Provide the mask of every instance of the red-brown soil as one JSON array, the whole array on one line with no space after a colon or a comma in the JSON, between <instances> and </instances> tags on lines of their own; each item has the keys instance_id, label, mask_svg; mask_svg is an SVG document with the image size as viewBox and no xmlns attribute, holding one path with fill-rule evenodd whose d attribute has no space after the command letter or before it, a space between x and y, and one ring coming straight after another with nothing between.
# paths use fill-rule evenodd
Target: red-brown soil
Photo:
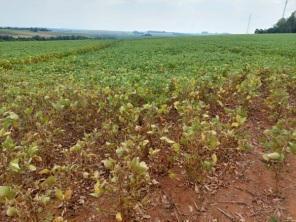
<instances>
[{"instance_id":1,"label":"red-brown soil","mask_svg":"<svg viewBox=\"0 0 296 222\"><path fill-rule=\"evenodd\" d=\"M269 166L262 161L262 156L263 150L258 141L261 134L263 132L265 123L261 122L264 118L261 114L261 120L255 119L250 119L249 128L253 135L253 143L254 149L248 152L241 154L233 154L230 159L221 164L212 175L208 176L207 180L203 183L199 185L189 183L185 175L185 170L181 169L175 169L176 175L173 179L168 176L159 177L149 195L147 203L143 210L139 210L139 218L126 220L127 221L175 222L196 221L204 222L225 221L236 221L241 222L256 221L296 221L296 160L294 156L288 157L283 167L277 170L274 166ZM90 206L85 212L81 212L80 216L70 220L74 222L83 221L88 222L95 221L116 221L114 215L105 215L94 210L94 206ZM97 206L105 203L101 202L94 204ZM270 220L275 217L278 220Z\"/></svg>"}]
</instances>

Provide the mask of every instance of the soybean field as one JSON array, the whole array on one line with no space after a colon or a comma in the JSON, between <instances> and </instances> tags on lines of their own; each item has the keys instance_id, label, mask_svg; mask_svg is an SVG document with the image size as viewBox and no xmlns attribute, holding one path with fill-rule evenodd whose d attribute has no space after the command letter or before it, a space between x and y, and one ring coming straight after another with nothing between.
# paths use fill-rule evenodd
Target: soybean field
<instances>
[{"instance_id":1,"label":"soybean field","mask_svg":"<svg viewBox=\"0 0 296 222\"><path fill-rule=\"evenodd\" d=\"M294 155L296 151L296 36L292 34L272 35L237 35L135 39L127 40L24 41L0 42L0 221L41 222L106 221L296 221L296 160Z\"/></svg>"}]
</instances>

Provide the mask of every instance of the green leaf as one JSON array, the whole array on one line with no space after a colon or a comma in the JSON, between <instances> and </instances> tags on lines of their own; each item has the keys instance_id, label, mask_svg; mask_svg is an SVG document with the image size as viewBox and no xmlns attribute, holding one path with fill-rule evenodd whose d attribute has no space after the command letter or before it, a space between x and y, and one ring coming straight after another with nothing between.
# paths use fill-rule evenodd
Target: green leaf
<instances>
[{"instance_id":1,"label":"green leaf","mask_svg":"<svg viewBox=\"0 0 296 222\"><path fill-rule=\"evenodd\" d=\"M39 197L38 200L39 201L43 204L46 205L50 202L50 197L46 195L43 195Z\"/></svg>"},{"instance_id":2,"label":"green leaf","mask_svg":"<svg viewBox=\"0 0 296 222\"><path fill-rule=\"evenodd\" d=\"M127 149L122 147L120 147L116 149L116 153L118 157L122 157L127 151Z\"/></svg>"},{"instance_id":3,"label":"green leaf","mask_svg":"<svg viewBox=\"0 0 296 222\"><path fill-rule=\"evenodd\" d=\"M21 169L19 165L19 159L16 159L12 160L9 164L9 170L13 172L18 173L22 170Z\"/></svg>"},{"instance_id":4,"label":"green leaf","mask_svg":"<svg viewBox=\"0 0 296 222\"><path fill-rule=\"evenodd\" d=\"M7 136L5 140L2 144L2 147L7 150L11 150L15 148L15 146L16 146L14 142L10 136Z\"/></svg>"},{"instance_id":5,"label":"green leaf","mask_svg":"<svg viewBox=\"0 0 296 222\"><path fill-rule=\"evenodd\" d=\"M2 122L4 128L7 129L12 126L16 127L17 125L17 123L19 119L18 115L13 112L5 112L4 114L5 118L3 122L3 124Z\"/></svg>"},{"instance_id":6,"label":"green leaf","mask_svg":"<svg viewBox=\"0 0 296 222\"><path fill-rule=\"evenodd\" d=\"M32 157L37 154L39 150L37 145L33 145L29 147L26 152L30 157Z\"/></svg>"},{"instance_id":7,"label":"green leaf","mask_svg":"<svg viewBox=\"0 0 296 222\"><path fill-rule=\"evenodd\" d=\"M289 144L288 148L291 153L296 154L296 142L289 142Z\"/></svg>"},{"instance_id":8,"label":"green leaf","mask_svg":"<svg viewBox=\"0 0 296 222\"><path fill-rule=\"evenodd\" d=\"M83 148L84 142L82 141L78 141L75 145L70 148L70 152L73 153L77 153L81 152L82 148Z\"/></svg>"},{"instance_id":9,"label":"green leaf","mask_svg":"<svg viewBox=\"0 0 296 222\"><path fill-rule=\"evenodd\" d=\"M115 166L116 162L114 159L110 158L109 158L105 160L102 160L103 165L104 163L105 168L109 170L113 170L114 166Z\"/></svg>"},{"instance_id":10,"label":"green leaf","mask_svg":"<svg viewBox=\"0 0 296 222\"><path fill-rule=\"evenodd\" d=\"M205 160L204 162L203 160L203 165L204 169L208 170L208 171L212 170L213 166L213 165L212 161Z\"/></svg>"},{"instance_id":11,"label":"green leaf","mask_svg":"<svg viewBox=\"0 0 296 222\"><path fill-rule=\"evenodd\" d=\"M0 202L3 201L7 200L11 200L15 198L16 194L16 192L9 186L0 186Z\"/></svg>"},{"instance_id":12,"label":"green leaf","mask_svg":"<svg viewBox=\"0 0 296 222\"><path fill-rule=\"evenodd\" d=\"M64 194L62 190L58 189L55 190L55 195L58 200L63 201L64 199Z\"/></svg>"},{"instance_id":13,"label":"green leaf","mask_svg":"<svg viewBox=\"0 0 296 222\"><path fill-rule=\"evenodd\" d=\"M8 118L12 120L18 120L19 118L19 117L16 113L12 112L7 112L3 114L7 116L5 117Z\"/></svg>"},{"instance_id":14,"label":"green leaf","mask_svg":"<svg viewBox=\"0 0 296 222\"><path fill-rule=\"evenodd\" d=\"M4 129L2 129L4 128L0 129L0 138L3 137L11 135L10 134L10 132L8 132Z\"/></svg>"},{"instance_id":15,"label":"green leaf","mask_svg":"<svg viewBox=\"0 0 296 222\"><path fill-rule=\"evenodd\" d=\"M57 178L54 176L49 176L46 180L42 182L42 185L41 183L42 188L47 189L45 188L50 188L56 184Z\"/></svg>"},{"instance_id":16,"label":"green leaf","mask_svg":"<svg viewBox=\"0 0 296 222\"><path fill-rule=\"evenodd\" d=\"M149 168L148 168L147 164L143 161L140 162L138 157L136 158L134 158L130 163L131 170L140 175L142 175L146 174Z\"/></svg>"},{"instance_id":17,"label":"green leaf","mask_svg":"<svg viewBox=\"0 0 296 222\"><path fill-rule=\"evenodd\" d=\"M207 140L207 145L210 150L213 150L217 148L220 144L219 140L217 136L217 133L214 131L209 131L209 133L208 133L206 138Z\"/></svg>"}]
</instances>

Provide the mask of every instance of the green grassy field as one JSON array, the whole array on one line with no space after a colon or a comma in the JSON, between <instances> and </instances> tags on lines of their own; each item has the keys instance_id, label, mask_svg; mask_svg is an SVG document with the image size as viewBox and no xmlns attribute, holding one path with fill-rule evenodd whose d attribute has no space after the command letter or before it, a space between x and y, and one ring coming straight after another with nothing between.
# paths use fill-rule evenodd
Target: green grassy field
<instances>
[{"instance_id":1,"label":"green grassy field","mask_svg":"<svg viewBox=\"0 0 296 222\"><path fill-rule=\"evenodd\" d=\"M24 42L0 42L0 207L1 220L35 221L70 220L77 216L73 209L98 208L99 221L122 220L131 221L139 216L135 207L145 209L156 181L164 177L174 178L182 168L185 172L185 180L193 184L203 184L206 179L233 157L253 149L253 118L262 118L262 136L257 140L265 150L264 160L269 165L284 166L286 156L296 152L295 110L296 88L296 35L263 35L235 36L188 37L113 41L82 40L78 41Z\"/></svg>"}]
</instances>

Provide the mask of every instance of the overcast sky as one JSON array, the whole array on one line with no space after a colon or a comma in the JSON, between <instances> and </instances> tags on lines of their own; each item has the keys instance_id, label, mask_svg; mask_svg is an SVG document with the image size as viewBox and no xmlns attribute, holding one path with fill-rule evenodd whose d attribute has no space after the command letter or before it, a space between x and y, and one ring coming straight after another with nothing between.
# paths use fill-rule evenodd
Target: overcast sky
<instances>
[{"instance_id":1,"label":"overcast sky","mask_svg":"<svg viewBox=\"0 0 296 222\"><path fill-rule=\"evenodd\" d=\"M116 30L129 31L138 30L142 31L149 30L160 30L195 33L204 31L215 32L244 33L246 32L249 15L252 13L251 32L257 28L266 28L271 26L281 17L285 0L0 0L0 26L25 26L61 28L96 29L97 30ZM296 10L296 0L289 0L287 11L287 15L290 15L292 11Z\"/></svg>"}]
</instances>

